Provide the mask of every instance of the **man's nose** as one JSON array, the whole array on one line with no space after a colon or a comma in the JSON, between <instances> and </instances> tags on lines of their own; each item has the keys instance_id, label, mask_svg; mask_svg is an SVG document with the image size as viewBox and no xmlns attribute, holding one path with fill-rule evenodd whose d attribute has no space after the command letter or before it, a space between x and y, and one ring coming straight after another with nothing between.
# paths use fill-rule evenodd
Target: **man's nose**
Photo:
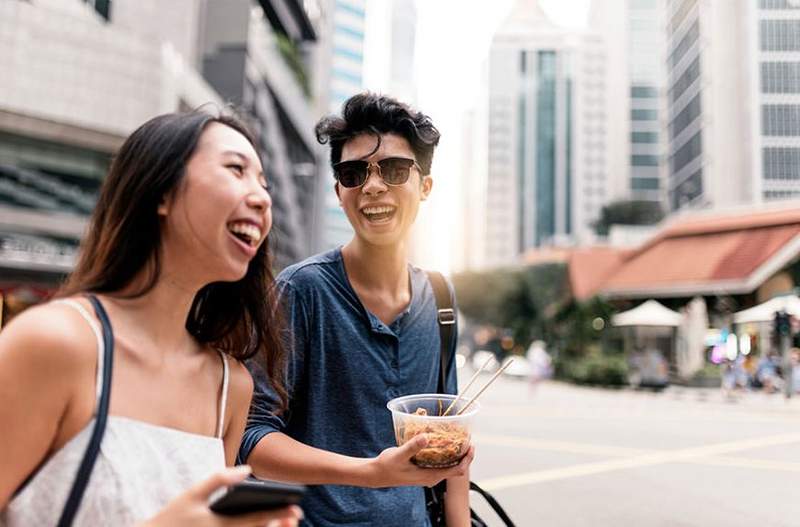
<instances>
[{"instance_id":1,"label":"man's nose","mask_svg":"<svg viewBox=\"0 0 800 527\"><path fill-rule=\"evenodd\" d=\"M379 165L371 165L367 167L367 178L362 188L362 192L369 194L381 193L386 191L387 187L381 175Z\"/></svg>"}]
</instances>

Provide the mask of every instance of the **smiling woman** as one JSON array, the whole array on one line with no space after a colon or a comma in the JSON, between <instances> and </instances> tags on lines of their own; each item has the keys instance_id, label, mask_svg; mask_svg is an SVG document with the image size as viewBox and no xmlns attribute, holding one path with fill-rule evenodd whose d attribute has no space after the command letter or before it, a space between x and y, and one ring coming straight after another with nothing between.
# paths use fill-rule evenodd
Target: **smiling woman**
<instances>
[{"instance_id":1,"label":"smiling woman","mask_svg":"<svg viewBox=\"0 0 800 527\"><path fill-rule=\"evenodd\" d=\"M140 126L121 146L104 181L77 266L57 300L31 309L15 318L0 335L0 423L9 431L0 436L0 525L126 525L263 525L276 518L296 526L300 509L291 508L228 519L216 515L207 507L210 494L245 478L250 469L224 469L235 462L252 392L252 380L241 361L258 355L279 398L286 400L282 384L283 354L273 307L270 259L265 240L272 224L271 203L255 143L246 128L234 117L194 113L161 115ZM88 459L90 480L74 477Z\"/></svg>"}]
</instances>

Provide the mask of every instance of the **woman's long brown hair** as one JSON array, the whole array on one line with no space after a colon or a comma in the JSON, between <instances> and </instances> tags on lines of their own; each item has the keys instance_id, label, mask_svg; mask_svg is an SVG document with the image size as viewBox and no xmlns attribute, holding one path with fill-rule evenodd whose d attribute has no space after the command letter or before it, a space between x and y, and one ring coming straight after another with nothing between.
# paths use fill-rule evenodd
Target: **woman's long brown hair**
<instances>
[{"instance_id":1,"label":"woman's long brown hair","mask_svg":"<svg viewBox=\"0 0 800 527\"><path fill-rule=\"evenodd\" d=\"M214 116L197 112L161 115L143 124L127 138L112 162L108 175L101 187L98 201L91 218L89 231L83 242L76 267L58 295L66 296L89 292L118 296L137 279L142 285L124 296L135 299L151 290L161 274L160 254L161 226L157 209L160 203L178 187L184 176L187 163L196 149L199 137L211 122L224 124L241 133L258 150L255 140L242 122L229 115ZM276 295L268 245L266 240L251 261L244 278L236 282L217 282L206 285L196 294L186 322L186 328L199 342L220 349L239 361L258 356L284 409L288 401L283 381L286 354L280 340L281 316L276 304Z\"/></svg>"}]
</instances>

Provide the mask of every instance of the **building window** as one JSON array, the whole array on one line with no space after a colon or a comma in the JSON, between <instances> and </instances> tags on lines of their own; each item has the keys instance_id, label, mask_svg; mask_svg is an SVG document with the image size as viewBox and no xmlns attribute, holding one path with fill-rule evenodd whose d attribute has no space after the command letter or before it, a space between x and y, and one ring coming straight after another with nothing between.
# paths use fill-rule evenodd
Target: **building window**
<instances>
[{"instance_id":1,"label":"building window","mask_svg":"<svg viewBox=\"0 0 800 527\"><path fill-rule=\"evenodd\" d=\"M783 190L785 191L764 191L763 195L766 201L767 200L788 199L800 197L800 191Z\"/></svg>"},{"instance_id":2,"label":"building window","mask_svg":"<svg viewBox=\"0 0 800 527\"><path fill-rule=\"evenodd\" d=\"M536 222L535 245L540 245L543 241L552 237L555 233L555 217L556 213L555 192L555 183L557 175L555 171L556 136L556 53L552 51L538 51L538 78L536 98L536 212Z\"/></svg>"},{"instance_id":3,"label":"building window","mask_svg":"<svg viewBox=\"0 0 800 527\"><path fill-rule=\"evenodd\" d=\"M670 64L673 69L676 65L686 53L697 41L699 37L699 21L697 19L681 39L679 43L669 57Z\"/></svg>"},{"instance_id":4,"label":"building window","mask_svg":"<svg viewBox=\"0 0 800 527\"><path fill-rule=\"evenodd\" d=\"M682 111L674 118L670 124L670 138L673 140L695 120L701 114L701 98L699 92Z\"/></svg>"},{"instance_id":5,"label":"building window","mask_svg":"<svg viewBox=\"0 0 800 527\"><path fill-rule=\"evenodd\" d=\"M631 98L654 98L658 97L658 89L653 86L640 85L631 86Z\"/></svg>"},{"instance_id":6,"label":"building window","mask_svg":"<svg viewBox=\"0 0 800 527\"><path fill-rule=\"evenodd\" d=\"M631 155L631 166L659 166L659 157L654 155Z\"/></svg>"},{"instance_id":7,"label":"building window","mask_svg":"<svg viewBox=\"0 0 800 527\"><path fill-rule=\"evenodd\" d=\"M631 180L631 190L658 190L660 185L659 186L659 181L657 178L653 178L633 177Z\"/></svg>"},{"instance_id":8,"label":"building window","mask_svg":"<svg viewBox=\"0 0 800 527\"><path fill-rule=\"evenodd\" d=\"M703 194L702 168L694 173L688 178L682 182L671 192L670 201L672 210L680 209L693 201Z\"/></svg>"},{"instance_id":9,"label":"building window","mask_svg":"<svg viewBox=\"0 0 800 527\"><path fill-rule=\"evenodd\" d=\"M672 157L672 166L671 173L674 174L678 172L690 162L699 156L702 152L701 132L699 130L694 136L675 152L675 153Z\"/></svg>"},{"instance_id":10,"label":"building window","mask_svg":"<svg viewBox=\"0 0 800 527\"><path fill-rule=\"evenodd\" d=\"M672 104L693 84L700 74L700 68L699 55L687 68L679 78L675 82L669 91Z\"/></svg>"},{"instance_id":11,"label":"building window","mask_svg":"<svg viewBox=\"0 0 800 527\"><path fill-rule=\"evenodd\" d=\"M763 62L761 65L761 89L762 93L800 93L800 62Z\"/></svg>"},{"instance_id":12,"label":"building window","mask_svg":"<svg viewBox=\"0 0 800 527\"><path fill-rule=\"evenodd\" d=\"M763 149L763 154L762 158L764 178L770 180L796 180L800 179L800 148L796 147L769 147Z\"/></svg>"},{"instance_id":13,"label":"building window","mask_svg":"<svg viewBox=\"0 0 800 527\"><path fill-rule=\"evenodd\" d=\"M363 56L361 52L352 50L339 46L335 46L333 50L334 55L336 55L350 59L359 63L363 62Z\"/></svg>"},{"instance_id":14,"label":"building window","mask_svg":"<svg viewBox=\"0 0 800 527\"><path fill-rule=\"evenodd\" d=\"M683 0L680 6L675 10L673 15L670 21L669 28L669 33L674 33L677 28L679 27L686 17L686 16L697 4L697 0Z\"/></svg>"},{"instance_id":15,"label":"building window","mask_svg":"<svg viewBox=\"0 0 800 527\"><path fill-rule=\"evenodd\" d=\"M658 132L631 132L631 143L658 143Z\"/></svg>"},{"instance_id":16,"label":"building window","mask_svg":"<svg viewBox=\"0 0 800 527\"><path fill-rule=\"evenodd\" d=\"M357 6L351 5L343 1L337 0L335 4L337 10L349 13L359 18L365 18L365 11Z\"/></svg>"},{"instance_id":17,"label":"building window","mask_svg":"<svg viewBox=\"0 0 800 527\"><path fill-rule=\"evenodd\" d=\"M658 116L657 110L647 109L631 109L631 119L635 121L652 120L657 120Z\"/></svg>"},{"instance_id":18,"label":"building window","mask_svg":"<svg viewBox=\"0 0 800 527\"><path fill-rule=\"evenodd\" d=\"M800 135L800 105L778 104L762 105L762 131L765 136L796 136Z\"/></svg>"},{"instance_id":19,"label":"building window","mask_svg":"<svg viewBox=\"0 0 800 527\"><path fill-rule=\"evenodd\" d=\"M360 74L351 72L341 68L337 68L333 67L331 73L332 77L352 83L357 85L360 87L362 80Z\"/></svg>"},{"instance_id":20,"label":"building window","mask_svg":"<svg viewBox=\"0 0 800 527\"><path fill-rule=\"evenodd\" d=\"M760 25L760 42L762 51L800 51L800 20L761 20Z\"/></svg>"},{"instance_id":21,"label":"building window","mask_svg":"<svg viewBox=\"0 0 800 527\"><path fill-rule=\"evenodd\" d=\"M343 24L335 24L334 29L335 33L349 36L355 39L360 42L364 40L364 35L363 31L353 28Z\"/></svg>"},{"instance_id":22,"label":"building window","mask_svg":"<svg viewBox=\"0 0 800 527\"><path fill-rule=\"evenodd\" d=\"M759 9L775 9L779 10L790 9L800 9L800 3L796 0L759 0Z\"/></svg>"}]
</instances>

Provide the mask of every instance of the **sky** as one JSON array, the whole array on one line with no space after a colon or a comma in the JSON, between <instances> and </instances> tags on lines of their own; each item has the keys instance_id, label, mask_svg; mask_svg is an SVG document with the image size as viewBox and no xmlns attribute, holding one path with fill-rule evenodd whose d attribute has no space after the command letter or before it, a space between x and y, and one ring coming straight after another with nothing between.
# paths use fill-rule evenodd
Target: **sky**
<instances>
[{"instance_id":1,"label":"sky","mask_svg":"<svg viewBox=\"0 0 800 527\"><path fill-rule=\"evenodd\" d=\"M457 249L454 245L459 238L461 212L459 196L461 192L463 118L466 111L475 106L481 69L487 58L492 35L505 19L516 0L416 0L417 28L415 63L416 107L430 116L443 136L435 154L433 170L434 188L429 201L423 204L417 222L417 251L415 264L449 273L454 265L453 256ZM384 79L389 75L382 53L389 44L387 29L381 25L386 16L387 3L383 0L367 0L364 80L367 90L386 91ZM540 5L553 22L568 27L583 27L586 22L590 0L540 0Z\"/></svg>"}]
</instances>

